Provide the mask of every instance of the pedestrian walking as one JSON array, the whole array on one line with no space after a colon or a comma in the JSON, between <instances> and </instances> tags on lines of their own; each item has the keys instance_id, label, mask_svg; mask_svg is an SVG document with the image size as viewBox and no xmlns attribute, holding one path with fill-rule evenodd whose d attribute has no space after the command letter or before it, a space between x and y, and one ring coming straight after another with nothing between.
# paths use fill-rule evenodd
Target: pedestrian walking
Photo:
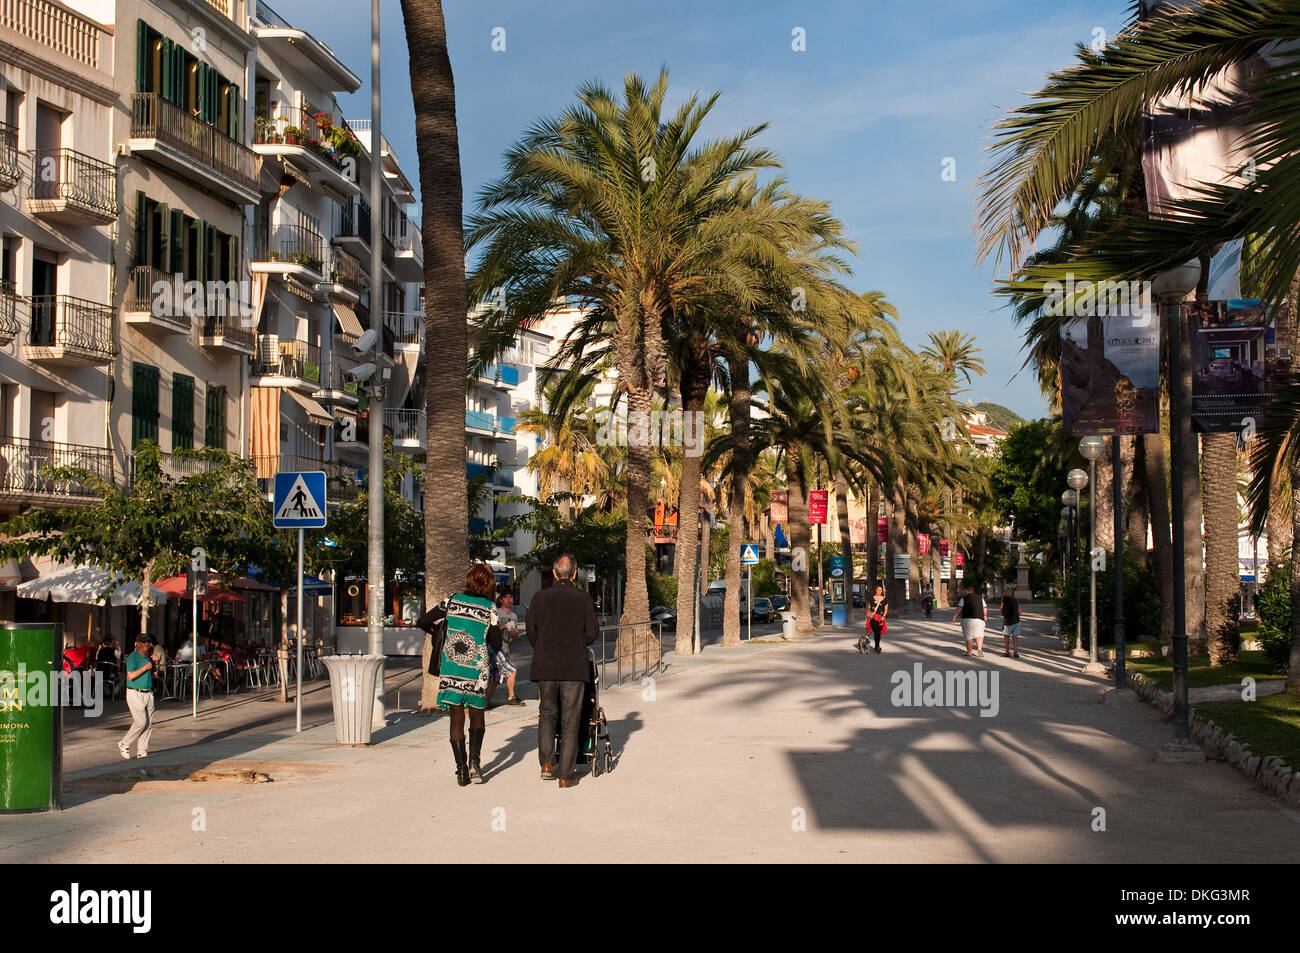
<instances>
[{"instance_id":1,"label":"pedestrian walking","mask_svg":"<svg viewBox=\"0 0 1300 953\"><path fill-rule=\"evenodd\" d=\"M516 696L517 667L513 663L509 655L510 646L518 637L518 619L513 610L514 598L512 593L506 592L497 599L497 616L502 638L500 649L491 651L490 664L490 678L487 695L489 705L496 688L501 684L507 684L507 704L513 706L523 706L524 702Z\"/></svg>"},{"instance_id":2,"label":"pedestrian walking","mask_svg":"<svg viewBox=\"0 0 1300 953\"><path fill-rule=\"evenodd\" d=\"M931 618L934 601L933 586L927 581L922 583L920 593L924 614L927 619Z\"/></svg>"},{"instance_id":3,"label":"pedestrian walking","mask_svg":"<svg viewBox=\"0 0 1300 953\"><path fill-rule=\"evenodd\" d=\"M542 780L558 779L562 789L578 785L575 771L580 735L580 718L584 692L591 679L587 647L597 638L598 628L594 605L588 594L574 586L577 569L576 559L565 553L552 566L555 584L537 593L529 607L526 634L533 648L529 679L538 684L540 697L538 735L538 747ZM555 746L557 721L561 729L561 742L557 766Z\"/></svg>"},{"instance_id":4,"label":"pedestrian walking","mask_svg":"<svg viewBox=\"0 0 1300 953\"><path fill-rule=\"evenodd\" d=\"M1004 650L1003 657L1019 658L1018 643L1020 632L1020 605L1014 593L1014 587L1009 585L1004 586L1000 609L1003 620Z\"/></svg>"},{"instance_id":5,"label":"pedestrian walking","mask_svg":"<svg viewBox=\"0 0 1300 953\"><path fill-rule=\"evenodd\" d=\"M968 580L964 585L964 594L958 602L952 620L955 624L960 620L966 647L966 657L976 655L983 658L983 643L987 618L987 605L983 597L976 592L974 584ZM974 644L974 653L971 652Z\"/></svg>"},{"instance_id":6,"label":"pedestrian walking","mask_svg":"<svg viewBox=\"0 0 1300 953\"><path fill-rule=\"evenodd\" d=\"M485 783L481 768L481 753L485 732L484 715L489 677L489 651L500 648L500 636L493 599L495 592L495 579L489 566L476 563L467 573L465 592L456 594L429 610L416 622L419 627L432 632L441 626L445 627L436 670L431 658L430 673L441 677L435 704L450 715L450 741L456 765L456 778L460 786ZM467 712L469 745L467 753L465 724Z\"/></svg>"},{"instance_id":7,"label":"pedestrian walking","mask_svg":"<svg viewBox=\"0 0 1300 953\"><path fill-rule=\"evenodd\" d=\"M137 758L147 757L152 728L152 720L154 711L153 676L155 664L150 653L151 647L145 636L138 636L135 642L135 649L126 659L126 699L132 718L132 725L118 745L118 750L124 759L130 759L130 748L133 742L137 743Z\"/></svg>"},{"instance_id":8,"label":"pedestrian walking","mask_svg":"<svg viewBox=\"0 0 1300 953\"><path fill-rule=\"evenodd\" d=\"M877 582L867 614L867 629L874 637L874 653L881 653L880 639L887 628L886 618L890 607L882 584ZM858 649L860 654L865 654L867 650L867 638L865 634L858 642Z\"/></svg>"}]
</instances>

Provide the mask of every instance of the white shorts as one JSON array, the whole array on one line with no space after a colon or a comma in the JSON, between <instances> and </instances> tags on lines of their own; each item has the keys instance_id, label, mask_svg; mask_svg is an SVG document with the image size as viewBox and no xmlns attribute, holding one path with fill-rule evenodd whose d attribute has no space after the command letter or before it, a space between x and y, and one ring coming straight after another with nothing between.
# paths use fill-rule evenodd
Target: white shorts
<instances>
[{"instance_id":1,"label":"white shorts","mask_svg":"<svg viewBox=\"0 0 1300 953\"><path fill-rule=\"evenodd\" d=\"M961 625L964 638L967 641L973 641L984 636L985 632L985 620L972 618L961 618Z\"/></svg>"}]
</instances>

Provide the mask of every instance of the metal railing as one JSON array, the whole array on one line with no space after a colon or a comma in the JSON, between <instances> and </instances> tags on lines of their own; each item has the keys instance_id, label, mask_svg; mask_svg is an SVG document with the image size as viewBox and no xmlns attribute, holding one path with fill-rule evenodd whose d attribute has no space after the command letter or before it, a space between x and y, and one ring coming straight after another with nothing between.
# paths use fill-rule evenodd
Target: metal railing
<instances>
[{"instance_id":1,"label":"metal railing","mask_svg":"<svg viewBox=\"0 0 1300 953\"><path fill-rule=\"evenodd\" d=\"M0 493L20 493L79 498L98 498L92 484L77 480L56 479L52 471L59 468L81 468L106 481L112 480L112 463L110 450L91 446L40 441L0 435Z\"/></svg>"},{"instance_id":2,"label":"metal railing","mask_svg":"<svg viewBox=\"0 0 1300 953\"><path fill-rule=\"evenodd\" d=\"M332 282L346 286L358 292L368 285L369 277L364 266L356 257L340 248L332 246L328 249L327 258L327 264L328 276Z\"/></svg>"},{"instance_id":3,"label":"metal railing","mask_svg":"<svg viewBox=\"0 0 1300 953\"><path fill-rule=\"evenodd\" d=\"M221 337L227 342L237 346L252 349L255 341L255 333L240 310L242 303L230 302L230 306L220 307L224 299L210 295L208 309L203 318L202 336L210 338Z\"/></svg>"},{"instance_id":4,"label":"metal railing","mask_svg":"<svg viewBox=\"0 0 1300 953\"><path fill-rule=\"evenodd\" d=\"M67 295L38 295L29 298L30 324L27 344L34 349L61 347L73 348L107 360L113 356L111 329L113 310L107 305Z\"/></svg>"},{"instance_id":5,"label":"metal railing","mask_svg":"<svg viewBox=\"0 0 1300 953\"><path fill-rule=\"evenodd\" d=\"M178 479L216 469L218 465L212 461L197 457L181 457L174 454L164 452L159 455L160 470L164 475L173 479ZM138 476L137 462L134 456L129 459L127 477L128 485L134 485Z\"/></svg>"},{"instance_id":6,"label":"metal railing","mask_svg":"<svg viewBox=\"0 0 1300 953\"><path fill-rule=\"evenodd\" d=\"M155 138L199 163L210 167L248 191L257 192L257 155L240 142L227 136L211 125L199 119L184 108L169 102L156 93L135 93L132 99L131 138Z\"/></svg>"},{"instance_id":7,"label":"metal railing","mask_svg":"<svg viewBox=\"0 0 1300 953\"><path fill-rule=\"evenodd\" d=\"M94 69L99 69L100 45L105 32L100 25L59 4L44 0L0 0L0 25L45 45Z\"/></svg>"},{"instance_id":8,"label":"metal railing","mask_svg":"<svg viewBox=\"0 0 1300 953\"><path fill-rule=\"evenodd\" d=\"M319 274L324 274L324 238L317 232L303 226L292 226L282 225L272 230L270 234L259 234L255 244L253 260L263 262L284 262L302 265Z\"/></svg>"},{"instance_id":9,"label":"metal railing","mask_svg":"<svg viewBox=\"0 0 1300 953\"><path fill-rule=\"evenodd\" d=\"M394 441L412 441L423 442L426 437L426 431L421 426L421 421L424 416L423 412L417 409L403 409L385 409L385 427L391 430Z\"/></svg>"},{"instance_id":10,"label":"metal railing","mask_svg":"<svg viewBox=\"0 0 1300 953\"><path fill-rule=\"evenodd\" d=\"M664 670L664 630L662 622L648 621L647 622L602 626L599 630L600 649L596 656L596 663L599 667L600 681L603 686L617 685L629 680L634 682L644 676L658 674ZM635 631L625 645L620 645L620 634L623 630L646 630L642 638L637 637ZM614 669L615 678L612 682L607 674L611 665Z\"/></svg>"},{"instance_id":11,"label":"metal railing","mask_svg":"<svg viewBox=\"0 0 1300 953\"><path fill-rule=\"evenodd\" d=\"M34 170L29 194L32 200L43 201L62 200L94 213L110 217L118 215L118 205L116 195L116 171L114 166L68 148L38 149L33 152Z\"/></svg>"},{"instance_id":12,"label":"metal railing","mask_svg":"<svg viewBox=\"0 0 1300 953\"><path fill-rule=\"evenodd\" d=\"M321 359L319 346L302 341L282 340L273 335L258 335L253 377L277 376L303 380L319 384L321 379Z\"/></svg>"},{"instance_id":13,"label":"metal railing","mask_svg":"<svg viewBox=\"0 0 1300 953\"><path fill-rule=\"evenodd\" d=\"M360 391L358 382L345 379L344 372L359 363L351 354L349 343L356 340L356 336L339 333L335 340L333 348L323 356L321 371L321 389L344 392L354 397L359 395Z\"/></svg>"},{"instance_id":14,"label":"metal railing","mask_svg":"<svg viewBox=\"0 0 1300 953\"><path fill-rule=\"evenodd\" d=\"M356 196L339 208L339 214L334 237L356 238L369 245L371 234L370 205L364 197Z\"/></svg>"},{"instance_id":15,"label":"metal railing","mask_svg":"<svg viewBox=\"0 0 1300 953\"><path fill-rule=\"evenodd\" d=\"M384 323L393 336L393 344L398 345L423 345L425 329L425 315L421 312L403 312L385 311L384 316Z\"/></svg>"},{"instance_id":16,"label":"metal railing","mask_svg":"<svg viewBox=\"0 0 1300 953\"><path fill-rule=\"evenodd\" d=\"M271 144L303 147L341 171L345 155L360 155L361 146L346 123L327 112L307 104L302 107L277 106L275 116L258 116L255 120L254 144Z\"/></svg>"},{"instance_id":17,"label":"metal railing","mask_svg":"<svg viewBox=\"0 0 1300 953\"><path fill-rule=\"evenodd\" d=\"M20 328L17 311L17 307L19 299L14 290L13 282L0 282L0 341L9 341L18 335Z\"/></svg>"},{"instance_id":18,"label":"metal railing","mask_svg":"<svg viewBox=\"0 0 1300 953\"><path fill-rule=\"evenodd\" d=\"M21 180L22 170L19 161L17 130L12 126L6 123L0 123L0 189L7 190L13 188Z\"/></svg>"},{"instance_id":19,"label":"metal railing","mask_svg":"<svg viewBox=\"0 0 1300 953\"><path fill-rule=\"evenodd\" d=\"M233 4L231 0L205 0L209 5L226 17L230 19Z\"/></svg>"}]
</instances>

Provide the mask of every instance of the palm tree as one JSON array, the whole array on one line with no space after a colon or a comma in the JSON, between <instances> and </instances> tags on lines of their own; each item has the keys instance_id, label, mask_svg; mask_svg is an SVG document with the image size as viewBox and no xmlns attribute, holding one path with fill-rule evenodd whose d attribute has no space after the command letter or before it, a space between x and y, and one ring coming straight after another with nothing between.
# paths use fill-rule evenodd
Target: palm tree
<instances>
[{"instance_id":1,"label":"palm tree","mask_svg":"<svg viewBox=\"0 0 1300 953\"><path fill-rule=\"evenodd\" d=\"M763 126L696 146L696 134L718 97L692 97L673 115L664 115L668 76L664 70L652 86L628 74L621 100L600 84L586 84L577 92L578 103L557 118L539 121L506 156L506 176L484 188L469 223L469 247L485 246L470 287L476 301L504 295L505 308L491 308L484 316L484 360L507 346L518 328L542 316L558 299L579 302L602 324L622 396L630 413L649 416L655 395L667 387L668 369L664 332L683 314L708 307L735 265L725 248L745 217L735 190L736 181L777 164L771 155L750 145ZM643 562L652 446L627 447L628 524L626 546L627 579L623 623L630 626L622 650L644 649L650 638L645 574L631 570Z\"/></svg>"},{"instance_id":2,"label":"palm tree","mask_svg":"<svg viewBox=\"0 0 1300 953\"><path fill-rule=\"evenodd\" d=\"M953 381L952 393L956 393L956 382L959 377L964 378L968 384L972 382L972 375L982 375L986 372L982 359L977 356L980 350L973 336L954 329L937 332L928 332L928 344L920 350L920 354L932 361L943 373L951 377Z\"/></svg>"},{"instance_id":3,"label":"palm tree","mask_svg":"<svg viewBox=\"0 0 1300 953\"><path fill-rule=\"evenodd\" d=\"M465 366L458 360L445 360L445 355L468 353L467 308L463 230L463 204L453 76L447 47L445 21L440 0L401 0L408 51L423 209L425 340L441 344L425 350L427 446L455 452L431 452L427 455L425 484L439 491L425 496L425 602L429 606L459 591L470 560L467 534L447 530L468 525L467 472L464 451ZM420 710L432 710L437 681L426 674L421 695ZM381 162L381 143L372 143L372 161ZM427 637L421 663L427 673L430 643ZM381 307L379 300L372 300L371 307Z\"/></svg>"},{"instance_id":4,"label":"palm tree","mask_svg":"<svg viewBox=\"0 0 1300 953\"><path fill-rule=\"evenodd\" d=\"M554 494L560 494L559 508L566 519L573 518L573 496L601 495L611 481L612 469L604 448L597 444L595 423L585 402L571 402L561 405L562 413L552 413L539 407L530 408L519 415L515 431L535 436L540 447L528 460L525 468L538 476L541 497L546 498ZM593 380L585 390L588 396L594 384Z\"/></svg>"}]
</instances>

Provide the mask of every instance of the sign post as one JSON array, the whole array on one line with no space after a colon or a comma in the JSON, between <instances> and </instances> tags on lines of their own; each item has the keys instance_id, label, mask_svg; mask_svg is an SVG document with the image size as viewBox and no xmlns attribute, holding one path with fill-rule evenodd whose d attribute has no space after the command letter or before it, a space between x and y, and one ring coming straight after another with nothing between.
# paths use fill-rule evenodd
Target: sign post
<instances>
[{"instance_id":1,"label":"sign post","mask_svg":"<svg viewBox=\"0 0 1300 953\"><path fill-rule=\"evenodd\" d=\"M309 528L324 528L327 522L326 511L326 477L324 471L282 472L276 474L272 513L274 528L298 528L298 554L296 684L296 731L302 732L302 681L304 636L303 625L304 583L304 529Z\"/></svg>"},{"instance_id":2,"label":"sign post","mask_svg":"<svg viewBox=\"0 0 1300 953\"><path fill-rule=\"evenodd\" d=\"M753 607L752 584L752 566L758 562L758 554L757 545L753 543L747 543L742 546L741 559L741 565L746 567L747 583L746 618L746 640L752 640L752 619Z\"/></svg>"}]
</instances>

